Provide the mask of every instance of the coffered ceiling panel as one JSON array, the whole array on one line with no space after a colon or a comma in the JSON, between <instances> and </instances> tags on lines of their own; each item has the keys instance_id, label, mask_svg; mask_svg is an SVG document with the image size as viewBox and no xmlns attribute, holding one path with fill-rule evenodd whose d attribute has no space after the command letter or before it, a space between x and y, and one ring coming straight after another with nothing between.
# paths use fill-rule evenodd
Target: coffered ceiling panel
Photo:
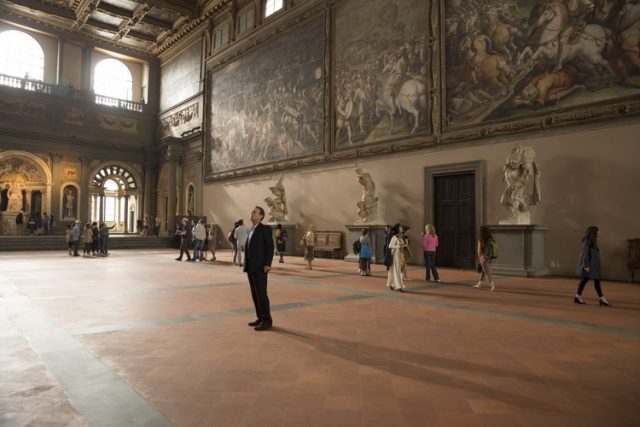
<instances>
[{"instance_id":1,"label":"coffered ceiling panel","mask_svg":"<svg viewBox=\"0 0 640 427\"><path fill-rule=\"evenodd\" d=\"M78 33L79 36L101 41L105 44L114 46L140 53L156 55L164 51L205 22L207 18L230 2L230 0L148 0L144 1L122 0L20 0L14 1L0 0L0 16L10 21L29 24L35 23L38 29Z\"/></svg>"}]
</instances>

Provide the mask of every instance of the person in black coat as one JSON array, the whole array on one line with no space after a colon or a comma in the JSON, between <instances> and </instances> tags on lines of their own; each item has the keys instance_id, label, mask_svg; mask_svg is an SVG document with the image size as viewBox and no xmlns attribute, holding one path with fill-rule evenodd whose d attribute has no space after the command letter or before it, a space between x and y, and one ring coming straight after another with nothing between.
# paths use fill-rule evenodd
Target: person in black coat
<instances>
[{"instance_id":1,"label":"person in black coat","mask_svg":"<svg viewBox=\"0 0 640 427\"><path fill-rule=\"evenodd\" d=\"M265 213L262 207L256 206L251 213L251 219L252 227L250 228L245 247L245 259L244 270L248 276L252 296L256 312L257 320L248 324L253 326L255 330L260 331L271 329L273 323L270 311L270 305L267 292L267 279L268 273L271 268L274 252L273 232L270 226L262 224Z\"/></svg>"},{"instance_id":2,"label":"person in black coat","mask_svg":"<svg viewBox=\"0 0 640 427\"><path fill-rule=\"evenodd\" d=\"M601 271L599 250L597 242L599 231L598 227L594 226L590 226L587 230L586 235L582 241L581 251L577 268L577 273L581 278L577 292L574 298L574 303L579 304L585 304L581 296L587 282L592 278L599 300L600 306L610 306L610 304L603 295L600 280L600 275Z\"/></svg>"}]
</instances>

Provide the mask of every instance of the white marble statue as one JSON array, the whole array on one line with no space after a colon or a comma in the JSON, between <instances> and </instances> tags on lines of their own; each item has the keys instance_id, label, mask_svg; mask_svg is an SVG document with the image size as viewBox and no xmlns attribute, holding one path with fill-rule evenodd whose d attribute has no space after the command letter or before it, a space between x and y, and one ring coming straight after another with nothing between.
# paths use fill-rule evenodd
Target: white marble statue
<instances>
[{"instance_id":1,"label":"white marble statue","mask_svg":"<svg viewBox=\"0 0 640 427\"><path fill-rule=\"evenodd\" d=\"M286 200L286 194L285 189L282 183L283 179L283 175L282 174L279 180L274 186L268 187L274 196L265 198L265 202L268 209L267 218L267 222L280 223L285 222L288 212Z\"/></svg>"},{"instance_id":2,"label":"white marble statue","mask_svg":"<svg viewBox=\"0 0 640 427\"><path fill-rule=\"evenodd\" d=\"M22 210L23 204L23 199L22 192L18 189L16 185L13 185L9 187L7 194L8 198L7 211L10 212L18 212Z\"/></svg>"},{"instance_id":3,"label":"white marble statue","mask_svg":"<svg viewBox=\"0 0 640 427\"><path fill-rule=\"evenodd\" d=\"M364 172L361 168L356 168L355 171L359 182L363 189L363 193L360 201L357 202L357 208L355 224L363 224L372 222L376 220L378 216L378 199L375 194L375 185L369 173Z\"/></svg>"},{"instance_id":4,"label":"white marble statue","mask_svg":"<svg viewBox=\"0 0 640 427\"><path fill-rule=\"evenodd\" d=\"M508 184L501 197L500 202L509 212L509 218L499 221L500 224L531 224L531 219L529 207L537 204L541 201L540 180L540 172L535 161L535 152L531 147L527 146L516 145L508 157L503 169L503 175L502 180ZM532 179L531 193L528 193L528 185Z\"/></svg>"}]
</instances>

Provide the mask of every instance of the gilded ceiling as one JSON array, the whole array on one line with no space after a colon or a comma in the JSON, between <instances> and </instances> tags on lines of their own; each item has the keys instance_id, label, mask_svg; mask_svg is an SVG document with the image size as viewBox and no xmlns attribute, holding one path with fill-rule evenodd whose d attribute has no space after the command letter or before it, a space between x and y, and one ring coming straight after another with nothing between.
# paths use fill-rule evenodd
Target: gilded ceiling
<instances>
[{"instance_id":1,"label":"gilded ceiling","mask_svg":"<svg viewBox=\"0 0 640 427\"><path fill-rule=\"evenodd\" d=\"M229 0L151 0L143 1L121 0L22 0L14 1L0 0L0 16L10 21L45 30L64 33L72 32L86 38L139 53L157 55L164 51L192 30L205 22L206 18L229 3Z\"/></svg>"}]
</instances>

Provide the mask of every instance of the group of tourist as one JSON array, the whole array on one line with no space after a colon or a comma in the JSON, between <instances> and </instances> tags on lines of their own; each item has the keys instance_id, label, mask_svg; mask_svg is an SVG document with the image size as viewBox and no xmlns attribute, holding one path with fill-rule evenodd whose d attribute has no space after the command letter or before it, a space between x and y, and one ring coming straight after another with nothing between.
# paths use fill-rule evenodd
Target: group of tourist
<instances>
[{"instance_id":1,"label":"group of tourist","mask_svg":"<svg viewBox=\"0 0 640 427\"><path fill-rule=\"evenodd\" d=\"M189 221L188 217L184 217L179 225L177 225L175 235L180 241L180 252L175 261L182 261L185 254L188 262L207 261L207 252L211 253L211 262L216 261L215 251L216 233L215 225L207 224L203 218L196 220ZM193 249L193 256L190 254Z\"/></svg>"},{"instance_id":2,"label":"group of tourist","mask_svg":"<svg viewBox=\"0 0 640 427\"><path fill-rule=\"evenodd\" d=\"M69 256L79 256L80 242L84 242L83 257L103 257L108 255L109 231L115 227L115 224L110 227L103 222L99 224L96 222L87 222L83 228L81 228L81 222L76 220L73 229L71 224L67 225L65 236L67 244L67 248Z\"/></svg>"},{"instance_id":3,"label":"group of tourist","mask_svg":"<svg viewBox=\"0 0 640 427\"><path fill-rule=\"evenodd\" d=\"M16 226L16 235L21 236L26 234L31 235L48 235L50 230L54 225L54 216L46 213L42 214L38 211L33 214L29 214L27 217L21 210L16 216L15 220Z\"/></svg>"}]
</instances>

